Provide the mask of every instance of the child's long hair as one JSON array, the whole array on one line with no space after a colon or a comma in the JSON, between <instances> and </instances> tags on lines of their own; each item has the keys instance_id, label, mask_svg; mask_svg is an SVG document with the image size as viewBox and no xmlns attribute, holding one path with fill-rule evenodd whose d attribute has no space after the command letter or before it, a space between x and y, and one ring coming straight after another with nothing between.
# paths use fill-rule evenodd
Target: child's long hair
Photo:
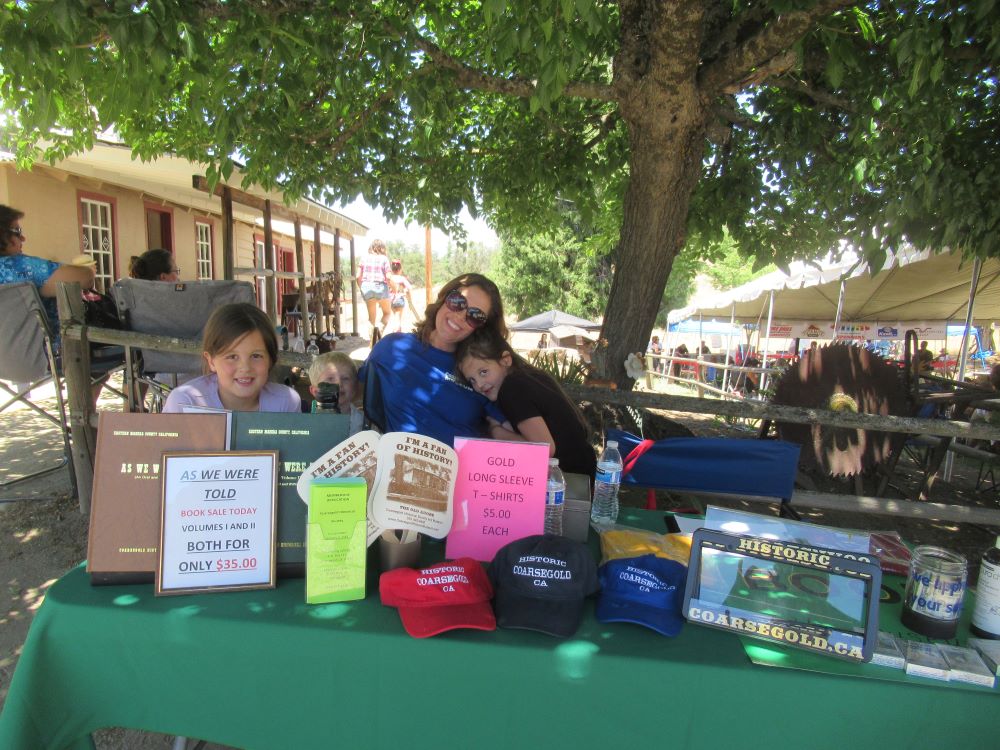
<instances>
[{"instance_id":1,"label":"child's long hair","mask_svg":"<svg viewBox=\"0 0 1000 750\"><path fill-rule=\"evenodd\" d=\"M485 360L492 360L499 361L505 353L510 353L512 360L511 370L520 371L532 371L536 369L515 351L505 339L496 332L487 327L475 331L467 338L459 343L456 352L455 360L457 371L465 359L472 357Z\"/></svg>"},{"instance_id":2,"label":"child's long hair","mask_svg":"<svg viewBox=\"0 0 1000 750\"><path fill-rule=\"evenodd\" d=\"M260 332L270 359L269 370L277 363L278 349L277 338L274 327L267 315L254 305L247 303L233 303L221 306L212 313L204 329L202 340L202 352L213 357L225 351L244 336L256 330Z\"/></svg>"}]
</instances>

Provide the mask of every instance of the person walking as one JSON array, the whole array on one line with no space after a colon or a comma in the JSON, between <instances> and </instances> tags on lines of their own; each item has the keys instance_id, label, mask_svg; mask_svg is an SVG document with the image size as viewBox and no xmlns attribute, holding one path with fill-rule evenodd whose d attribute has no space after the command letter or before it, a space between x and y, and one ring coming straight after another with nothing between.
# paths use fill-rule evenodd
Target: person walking
<instances>
[{"instance_id":1,"label":"person walking","mask_svg":"<svg viewBox=\"0 0 1000 750\"><path fill-rule=\"evenodd\" d=\"M390 265L384 241L380 239L374 239L358 266L356 280L368 310L368 315L373 334L376 328L380 329L380 334L387 326L391 318L389 281ZM376 309L381 309L381 321L376 322Z\"/></svg>"}]
</instances>

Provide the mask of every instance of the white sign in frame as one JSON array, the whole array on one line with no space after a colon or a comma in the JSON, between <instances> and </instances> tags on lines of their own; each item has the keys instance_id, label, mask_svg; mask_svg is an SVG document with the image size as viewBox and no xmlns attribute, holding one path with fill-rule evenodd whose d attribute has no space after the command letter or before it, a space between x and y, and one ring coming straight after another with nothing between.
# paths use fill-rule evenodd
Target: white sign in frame
<instances>
[{"instance_id":1,"label":"white sign in frame","mask_svg":"<svg viewBox=\"0 0 1000 750\"><path fill-rule=\"evenodd\" d=\"M160 552L156 575L156 595L228 590L275 588L275 521L278 451L229 451L213 453L165 452L163 458L163 472Z\"/></svg>"}]
</instances>

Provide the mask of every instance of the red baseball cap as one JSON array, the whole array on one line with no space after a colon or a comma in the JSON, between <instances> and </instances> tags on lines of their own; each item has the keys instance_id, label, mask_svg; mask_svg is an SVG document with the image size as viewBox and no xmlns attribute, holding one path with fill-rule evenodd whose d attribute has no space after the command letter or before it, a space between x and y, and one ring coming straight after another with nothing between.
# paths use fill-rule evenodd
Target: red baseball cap
<instances>
[{"instance_id":1,"label":"red baseball cap","mask_svg":"<svg viewBox=\"0 0 1000 750\"><path fill-rule=\"evenodd\" d=\"M496 630L496 622L490 602L493 595L493 589L481 563L465 556L451 562L444 562L422 569L400 568L381 574L379 582L380 599L383 605L397 608L403 625L407 633L416 638L425 638L453 629Z\"/></svg>"}]
</instances>

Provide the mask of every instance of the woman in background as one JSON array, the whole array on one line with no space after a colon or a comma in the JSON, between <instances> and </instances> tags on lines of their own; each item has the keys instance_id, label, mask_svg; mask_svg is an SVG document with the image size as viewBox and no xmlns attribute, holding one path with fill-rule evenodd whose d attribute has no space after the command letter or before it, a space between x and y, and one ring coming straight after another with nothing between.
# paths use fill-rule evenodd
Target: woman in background
<instances>
[{"instance_id":1,"label":"woman in background","mask_svg":"<svg viewBox=\"0 0 1000 750\"><path fill-rule=\"evenodd\" d=\"M390 265L385 244L381 239L374 239L371 244L366 254L362 259L358 267L356 280L367 308L369 320L373 330L378 327L383 330L387 327L391 316L389 282ZM380 322L376 324L376 308L380 308L382 313Z\"/></svg>"},{"instance_id":2,"label":"woman in background","mask_svg":"<svg viewBox=\"0 0 1000 750\"><path fill-rule=\"evenodd\" d=\"M77 282L85 289L93 286L95 275L94 264L71 265L61 264L51 260L24 254L23 249L27 239L21 224L24 213L16 209L0 204L0 285L28 281L37 287L54 335L58 335L58 315L55 303L57 284Z\"/></svg>"},{"instance_id":3,"label":"woman in background","mask_svg":"<svg viewBox=\"0 0 1000 750\"><path fill-rule=\"evenodd\" d=\"M179 269L176 265L173 254L169 251L161 248L149 249L139 256L132 256L130 260L130 278L156 281L175 282L179 281Z\"/></svg>"}]
</instances>

